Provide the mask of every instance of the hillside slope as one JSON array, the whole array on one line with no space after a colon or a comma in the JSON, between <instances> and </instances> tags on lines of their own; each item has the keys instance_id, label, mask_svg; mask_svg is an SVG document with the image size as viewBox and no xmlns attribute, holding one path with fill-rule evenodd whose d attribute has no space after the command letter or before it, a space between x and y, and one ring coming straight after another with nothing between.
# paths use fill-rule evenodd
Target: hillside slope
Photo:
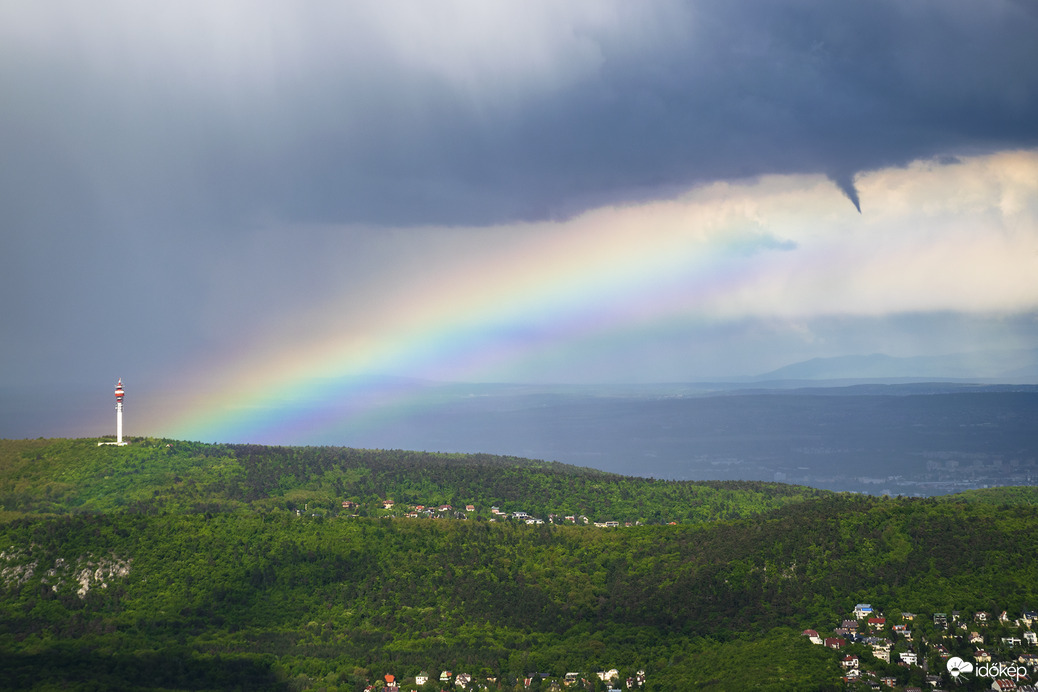
<instances>
[{"instance_id":1,"label":"hillside slope","mask_svg":"<svg viewBox=\"0 0 1038 692\"><path fill-rule=\"evenodd\" d=\"M218 447L166 441L139 441L127 448L98 448L92 441L4 441L0 480L9 519L0 524L0 668L13 688L360 690L389 674L410 682L420 672L466 672L495 689L525 689L521 680L536 671L549 682L577 670L593 689L604 689L594 672L616 668L624 679L645 671L645 689L842 689L841 653L813 645L799 634L805 627L829 632L863 601L895 618L905 610L919 613L913 641L887 631L896 651L915 651L933 672L944 670L940 642L958 656L974 652L963 637L947 639L929 622L931 613L1030 612L1038 602L1038 493L1017 488L1000 503L996 488L975 498L895 499L825 493L790 486L668 483L523 460L332 449ZM620 511L654 499L669 513L696 501L706 509L679 524L604 528L495 521L477 511L467 519L405 519L381 508L387 493L406 503L406 494L454 501L514 503L535 512L538 503L577 507L609 497ZM925 685L922 666L905 667L869 661L901 685ZM1013 653L998 637L1017 633L998 623L985 631L990 652L1006 661ZM350 496L360 506L343 512L339 498ZM853 644L849 651L869 658L866 647Z\"/></svg>"},{"instance_id":2,"label":"hillside slope","mask_svg":"<svg viewBox=\"0 0 1038 692\"><path fill-rule=\"evenodd\" d=\"M655 523L710 520L746 516L828 493L810 488L774 483L748 482L680 482L635 478L564 464L488 455L441 454L332 447L273 447L253 445L212 445L164 440L138 439L126 447L98 446L94 440L0 440L0 509L16 513L216 511L277 508L329 515L341 514L344 499L360 505L344 513L380 516L384 500L413 505L464 507L472 503L485 518L493 505L506 512L523 511L537 517L583 515L592 520Z\"/></svg>"}]
</instances>

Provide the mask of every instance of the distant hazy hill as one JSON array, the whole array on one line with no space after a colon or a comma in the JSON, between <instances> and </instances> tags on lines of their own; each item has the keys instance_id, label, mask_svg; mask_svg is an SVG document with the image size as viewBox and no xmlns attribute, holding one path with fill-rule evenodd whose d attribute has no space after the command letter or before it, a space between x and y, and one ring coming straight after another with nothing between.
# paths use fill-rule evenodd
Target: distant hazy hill
<instances>
[{"instance_id":1,"label":"distant hazy hill","mask_svg":"<svg viewBox=\"0 0 1038 692\"><path fill-rule=\"evenodd\" d=\"M778 380L824 380L885 379L952 379L995 380L1008 383L1031 382L1038 378L1038 349L1019 349L1013 350L960 353L937 356L895 357L883 354L857 355L813 359L789 365L756 377L758 381Z\"/></svg>"}]
</instances>

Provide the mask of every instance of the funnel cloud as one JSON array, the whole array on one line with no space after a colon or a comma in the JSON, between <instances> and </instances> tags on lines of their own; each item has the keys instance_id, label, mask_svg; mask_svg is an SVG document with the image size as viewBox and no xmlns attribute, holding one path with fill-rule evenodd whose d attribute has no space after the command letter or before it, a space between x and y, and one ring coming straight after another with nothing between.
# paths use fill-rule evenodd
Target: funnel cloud
<instances>
[{"instance_id":1,"label":"funnel cloud","mask_svg":"<svg viewBox=\"0 0 1038 692\"><path fill-rule=\"evenodd\" d=\"M861 210L859 194L854 181L854 175L849 173L831 174L828 176L834 183L853 204L861 215Z\"/></svg>"}]
</instances>

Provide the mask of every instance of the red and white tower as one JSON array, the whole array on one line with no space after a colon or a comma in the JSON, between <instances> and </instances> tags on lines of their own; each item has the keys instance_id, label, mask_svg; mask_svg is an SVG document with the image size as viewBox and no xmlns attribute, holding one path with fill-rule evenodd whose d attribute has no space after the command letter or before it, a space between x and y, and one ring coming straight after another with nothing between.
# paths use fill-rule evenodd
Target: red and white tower
<instances>
[{"instance_id":1,"label":"red and white tower","mask_svg":"<svg viewBox=\"0 0 1038 692\"><path fill-rule=\"evenodd\" d=\"M129 443L123 441L122 432L123 428L122 419L124 392L123 386L120 377L115 388L116 410L116 415L117 433L115 442L98 442L98 446L107 445L114 445L123 446Z\"/></svg>"},{"instance_id":2,"label":"red and white tower","mask_svg":"<svg viewBox=\"0 0 1038 692\"><path fill-rule=\"evenodd\" d=\"M120 377L115 389L117 433L116 445L123 445L127 444L122 440L123 422L122 418L123 412L123 408L124 390Z\"/></svg>"}]
</instances>

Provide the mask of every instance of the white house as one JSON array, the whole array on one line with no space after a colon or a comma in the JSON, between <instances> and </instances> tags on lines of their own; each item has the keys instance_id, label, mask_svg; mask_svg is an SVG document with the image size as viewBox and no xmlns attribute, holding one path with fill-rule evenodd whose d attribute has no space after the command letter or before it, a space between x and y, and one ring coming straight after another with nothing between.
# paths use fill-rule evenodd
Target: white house
<instances>
[{"instance_id":1,"label":"white house","mask_svg":"<svg viewBox=\"0 0 1038 692\"><path fill-rule=\"evenodd\" d=\"M874 611L870 604L857 604L853 612L856 620L864 619L872 615Z\"/></svg>"},{"instance_id":2,"label":"white house","mask_svg":"<svg viewBox=\"0 0 1038 692\"><path fill-rule=\"evenodd\" d=\"M816 630L811 629L807 629L802 632L802 636L807 636L812 643L820 645L824 642Z\"/></svg>"}]
</instances>

